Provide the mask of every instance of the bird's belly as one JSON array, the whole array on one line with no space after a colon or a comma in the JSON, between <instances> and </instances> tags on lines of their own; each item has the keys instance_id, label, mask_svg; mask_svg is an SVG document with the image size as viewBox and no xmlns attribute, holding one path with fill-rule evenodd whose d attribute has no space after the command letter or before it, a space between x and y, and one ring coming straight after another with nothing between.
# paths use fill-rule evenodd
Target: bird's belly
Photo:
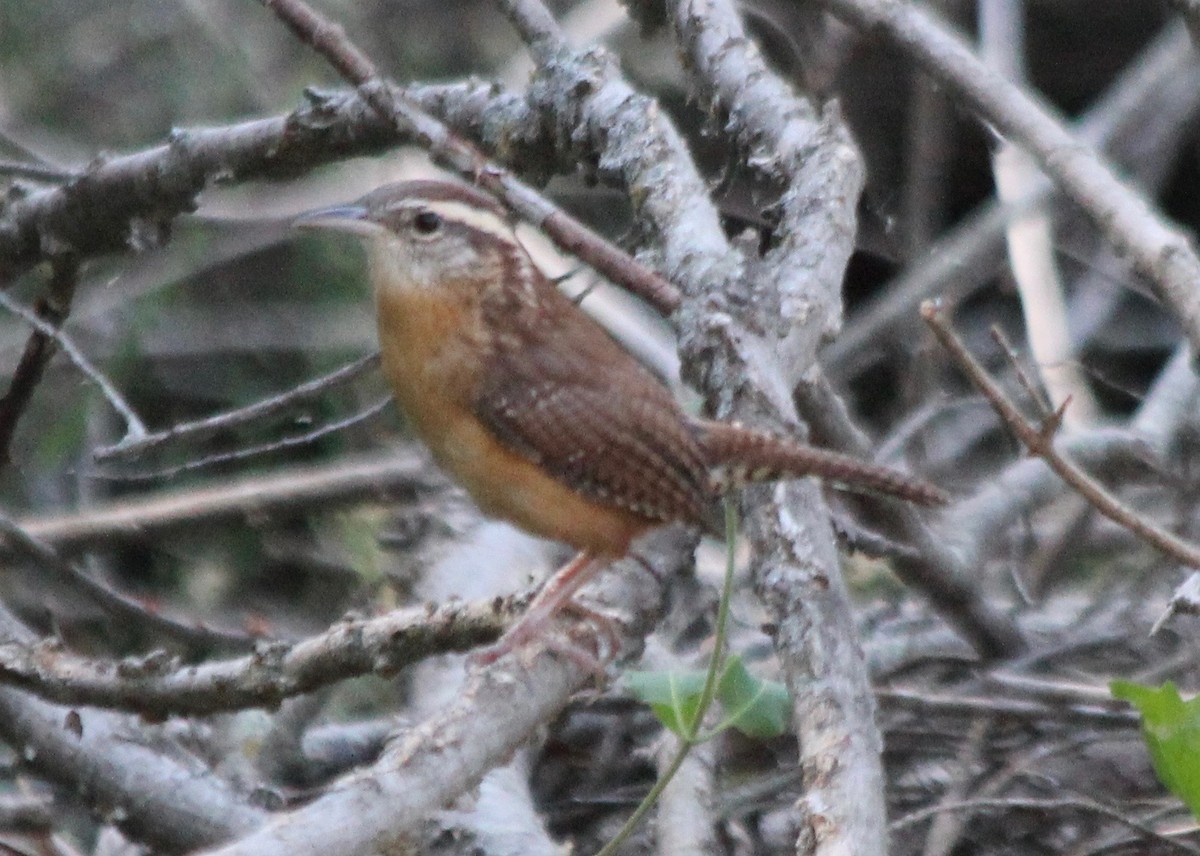
<instances>
[{"instance_id":1,"label":"bird's belly","mask_svg":"<svg viewBox=\"0 0 1200 856\"><path fill-rule=\"evenodd\" d=\"M655 525L652 521L619 508L601 504L589 499L546 473L534 463L500 443L475 419L469 418L447 427L440 436L427 438L429 446L439 464L457 479L486 514L506 520L534 535L560 541L594 554L614 557L624 555L634 537Z\"/></svg>"}]
</instances>

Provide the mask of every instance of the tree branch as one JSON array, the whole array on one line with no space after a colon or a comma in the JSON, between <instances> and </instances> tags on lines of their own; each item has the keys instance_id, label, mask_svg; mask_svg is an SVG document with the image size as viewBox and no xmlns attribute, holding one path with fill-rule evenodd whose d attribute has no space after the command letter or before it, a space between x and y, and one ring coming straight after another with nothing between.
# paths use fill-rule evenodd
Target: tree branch
<instances>
[{"instance_id":1,"label":"tree branch","mask_svg":"<svg viewBox=\"0 0 1200 856\"><path fill-rule=\"evenodd\" d=\"M27 690L54 703L120 709L161 721L171 715L206 715L255 707L276 707L286 698L313 691L327 685L367 674L393 676L403 667L435 653L462 652L497 638L505 624L524 608L519 597L474 604L456 603L398 610L378 618L340 621L324 632L293 643L262 641L254 653L237 659L185 665L164 654L119 661L89 659L64 651L58 642L44 641L34 646L13 642L0 644L0 682Z\"/></svg>"},{"instance_id":2,"label":"tree branch","mask_svg":"<svg viewBox=\"0 0 1200 856\"><path fill-rule=\"evenodd\" d=\"M1118 251L1128 254L1150 281L1156 293L1178 319L1194 353L1200 353L1200 261L1187 235L1156 213L1141 195L1120 180L1094 150L1069 133L1048 108L980 62L959 36L919 6L896 0L821 0L826 7L852 25L886 39L908 54L926 72L979 112L982 118L1032 155L1046 174L1060 184L1066 194L1085 210Z\"/></svg>"}]
</instances>

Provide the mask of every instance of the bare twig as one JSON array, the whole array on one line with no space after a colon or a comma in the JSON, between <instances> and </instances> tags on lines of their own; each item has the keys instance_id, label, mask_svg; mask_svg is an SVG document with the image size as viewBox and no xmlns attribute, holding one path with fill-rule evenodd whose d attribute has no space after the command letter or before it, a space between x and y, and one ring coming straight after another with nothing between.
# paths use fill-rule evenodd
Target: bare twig
<instances>
[{"instance_id":1,"label":"bare twig","mask_svg":"<svg viewBox=\"0 0 1200 856\"><path fill-rule=\"evenodd\" d=\"M1200 390L1200 381L1192 368L1191 351L1182 343L1154 382L1128 429L1096 428L1062 437L1060 447L1091 470L1128 481L1153 477L1157 459L1166 455L1193 422ZM1040 460L1026 457L1012 463L948 512L944 532L953 533L955 552L975 565L1000 538L1000 533L1033 509L1061 495L1068 486Z\"/></svg>"},{"instance_id":2,"label":"bare twig","mask_svg":"<svg viewBox=\"0 0 1200 856\"><path fill-rule=\"evenodd\" d=\"M0 400L0 468L11 462L10 453L11 444L17 425L54 352L53 339L40 329L35 329L29 337L6 394ZM55 258L47 295L38 299L31 313L53 330L57 332L69 312L77 282L79 264L72 256Z\"/></svg>"},{"instance_id":3,"label":"bare twig","mask_svg":"<svg viewBox=\"0 0 1200 856\"><path fill-rule=\"evenodd\" d=\"M171 639L191 649L208 650L214 648L226 650L248 650L256 640L248 634L222 630L171 619L106 586L62 559L53 548L24 530L21 525L0 514L0 536L8 550L34 563L39 570L49 572L65 585L82 593L88 601L93 603L114 618L144 628L161 637Z\"/></svg>"},{"instance_id":4,"label":"bare twig","mask_svg":"<svg viewBox=\"0 0 1200 856\"><path fill-rule=\"evenodd\" d=\"M0 291L0 305L23 320L38 333L62 349L81 372L98 386L105 398L124 420L127 435L136 438L147 434L145 425L104 374L99 371L74 343L55 324L40 317L37 311L23 305L11 298L6 292Z\"/></svg>"},{"instance_id":5,"label":"bare twig","mask_svg":"<svg viewBox=\"0 0 1200 856\"><path fill-rule=\"evenodd\" d=\"M325 375L303 383L283 393L262 400L249 405L192 422L177 424L164 431L149 433L139 439L128 437L118 444L94 450L93 457L95 461L102 462L116 458L139 456L152 449L179 440L200 441L222 431L287 410L296 404L316 399L328 390L354 379L378 365L379 353L375 352Z\"/></svg>"},{"instance_id":6,"label":"bare twig","mask_svg":"<svg viewBox=\"0 0 1200 856\"><path fill-rule=\"evenodd\" d=\"M1140 833L1144 837L1169 847L1174 850L1194 856L1200 853L1200 848L1162 833L1115 808L1081 797L1057 799L1044 799L1007 797L969 799L951 803L943 803L905 815L890 824L890 831L896 832L926 820L934 815L947 811L1032 811L1044 814L1049 812L1082 811L1102 815Z\"/></svg>"},{"instance_id":7,"label":"bare twig","mask_svg":"<svg viewBox=\"0 0 1200 856\"><path fill-rule=\"evenodd\" d=\"M223 126L175 129L165 143L123 155L101 157L78 170L79 178L61 186L35 189L22 197L10 196L0 208L0 276L11 279L56 254L69 251L81 261L102 254L159 245L169 237L163 226L176 216L196 209L196 196L212 181L236 182L265 178L290 178L306 170L357 155L376 154L411 140L355 94L308 91L308 103L287 114ZM478 135L489 147L503 150L513 166L535 172L576 165L571 153L561 151L552 124L523 98L497 89L493 84L472 80L453 84L413 86L405 90L407 96L464 132Z\"/></svg>"},{"instance_id":8,"label":"bare twig","mask_svg":"<svg viewBox=\"0 0 1200 856\"><path fill-rule=\"evenodd\" d=\"M167 490L72 513L51 516L23 518L17 522L23 532L65 550L126 538L147 538L179 527L232 519L252 514L277 514L331 504L385 498L392 493L441 484L421 456L411 451L387 452L346 458L330 464L288 468L268 474L221 480L209 486Z\"/></svg>"},{"instance_id":9,"label":"bare twig","mask_svg":"<svg viewBox=\"0 0 1200 856\"><path fill-rule=\"evenodd\" d=\"M1009 429L1031 453L1041 459L1101 513L1133 532L1147 542L1176 560L1193 568L1200 568L1200 548L1180 538L1124 505L1096 480L1055 449L1054 438L1058 425L1058 412L1040 428L1028 422L999 386L969 352L950 327L939 308L933 302L925 302L921 308L922 315L942 345L990 403Z\"/></svg>"},{"instance_id":10,"label":"bare twig","mask_svg":"<svg viewBox=\"0 0 1200 856\"><path fill-rule=\"evenodd\" d=\"M285 449L303 446L314 442L323 437L346 429L376 416L393 402L389 395L382 397L366 408L347 417L325 424L306 432L226 452L209 455L175 466L153 471L112 473L94 472L88 475L120 481L155 481L172 478L183 473L197 470L223 463L245 460Z\"/></svg>"},{"instance_id":11,"label":"bare twig","mask_svg":"<svg viewBox=\"0 0 1200 856\"><path fill-rule=\"evenodd\" d=\"M1073 705L1111 705L1115 702L1107 686L1080 683L1076 681L1052 680L1004 671L991 671L984 676L986 682L995 686L1008 697L1017 694L1022 694L1053 703L1063 703Z\"/></svg>"},{"instance_id":12,"label":"bare twig","mask_svg":"<svg viewBox=\"0 0 1200 856\"><path fill-rule=\"evenodd\" d=\"M496 599L481 603L456 603L399 610L378 618L344 620L317 635L292 643L260 643L254 653L237 659L186 665L164 654L116 662L91 659L65 652L54 641L32 646L11 642L0 645L0 683L15 685L54 703L119 709L157 718L180 714L199 715L257 707L277 707L282 700L363 674L393 675L405 666L431 654L465 650L495 639L508 621L524 607L520 598Z\"/></svg>"},{"instance_id":13,"label":"bare twig","mask_svg":"<svg viewBox=\"0 0 1200 856\"><path fill-rule=\"evenodd\" d=\"M1041 418L1051 418L1056 408L1049 402L1028 373L1016 349L1003 330L998 325L993 325L989 331L992 338L1000 348L1007 358L1010 366L1017 381L1037 410ZM1058 406L1063 406L1064 399Z\"/></svg>"},{"instance_id":14,"label":"bare twig","mask_svg":"<svg viewBox=\"0 0 1200 856\"><path fill-rule=\"evenodd\" d=\"M1065 291L1055 260L1052 221L1046 209L1032 209L1012 219L1006 228L1009 263L1019 292L1027 339L1042 381L1055 407L1070 398L1074 404L1067 414L1067 427L1079 427L1094 421L1099 409L1079 368L1071 359L1074 350L1068 325ZM979 24L982 59L1015 85L1026 85L1024 3L1003 0L986 0L979 5ZM1031 194L1041 181L1041 174L1030 156L1011 143L1004 143L993 153L993 170L998 196L1002 202L1017 203Z\"/></svg>"},{"instance_id":15,"label":"bare twig","mask_svg":"<svg viewBox=\"0 0 1200 856\"><path fill-rule=\"evenodd\" d=\"M1004 696L952 695L929 692L927 688L913 689L897 687L877 690L876 695L882 705L895 705L917 710L927 714L941 713L972 717L983 716L1011 717L1032 722L1057 722L1077 725L1084 722L1097 726L1132 728L1140 722L1140 716L1135 712L1097 704L1057 705L1035 700L1013 698Z\"/></svg>"}]
</instances>

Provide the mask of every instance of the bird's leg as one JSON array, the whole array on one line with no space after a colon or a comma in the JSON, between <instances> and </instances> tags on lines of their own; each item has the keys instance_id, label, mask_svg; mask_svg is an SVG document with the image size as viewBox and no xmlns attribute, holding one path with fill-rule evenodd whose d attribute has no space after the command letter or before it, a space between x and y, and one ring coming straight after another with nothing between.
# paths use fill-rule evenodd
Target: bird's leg
<instances>
[{"instance_id":1,"label":"bird's leg","mask_svg":"<svg viewBox=\"0 0 1200 856\"><path fill-rule=\"evenodd\" d=\"M519 621L496 643L471 655L471 662L481 665L489 664L523 644L537 637L543 632L548 621L561 609L569 605L573 609L581 612L599 626L603 624L603 618L594 611L571 603L572 596L600 570L610 563L608 559L595 556L586 552L581 552L547 580ZM605 627L600 630L606 635L612 636L611 628ZM553 649L562 652L561 646L551 645ZM596 662L588 662L589 667L595 668Z\"/></svg>"}]
</instances>

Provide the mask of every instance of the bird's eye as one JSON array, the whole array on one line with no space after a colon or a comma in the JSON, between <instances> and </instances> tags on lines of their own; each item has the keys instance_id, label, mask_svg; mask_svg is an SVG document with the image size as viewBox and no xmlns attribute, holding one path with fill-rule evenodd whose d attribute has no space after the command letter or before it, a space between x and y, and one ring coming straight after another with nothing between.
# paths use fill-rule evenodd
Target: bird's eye
<instances>
[{"instance_id":1,"label":"bird's eye","mask_svg":"<svg viewBox=\"0 0 1200 856\"><path fill-rule=\"evenodd\" d=\"M416 214L413 220L413 225L414 229L418 234L427 235L431 235L437 232L441 228L443 221L442 217L433 211L424 210Z\"/></svg>"}]
</instances>

